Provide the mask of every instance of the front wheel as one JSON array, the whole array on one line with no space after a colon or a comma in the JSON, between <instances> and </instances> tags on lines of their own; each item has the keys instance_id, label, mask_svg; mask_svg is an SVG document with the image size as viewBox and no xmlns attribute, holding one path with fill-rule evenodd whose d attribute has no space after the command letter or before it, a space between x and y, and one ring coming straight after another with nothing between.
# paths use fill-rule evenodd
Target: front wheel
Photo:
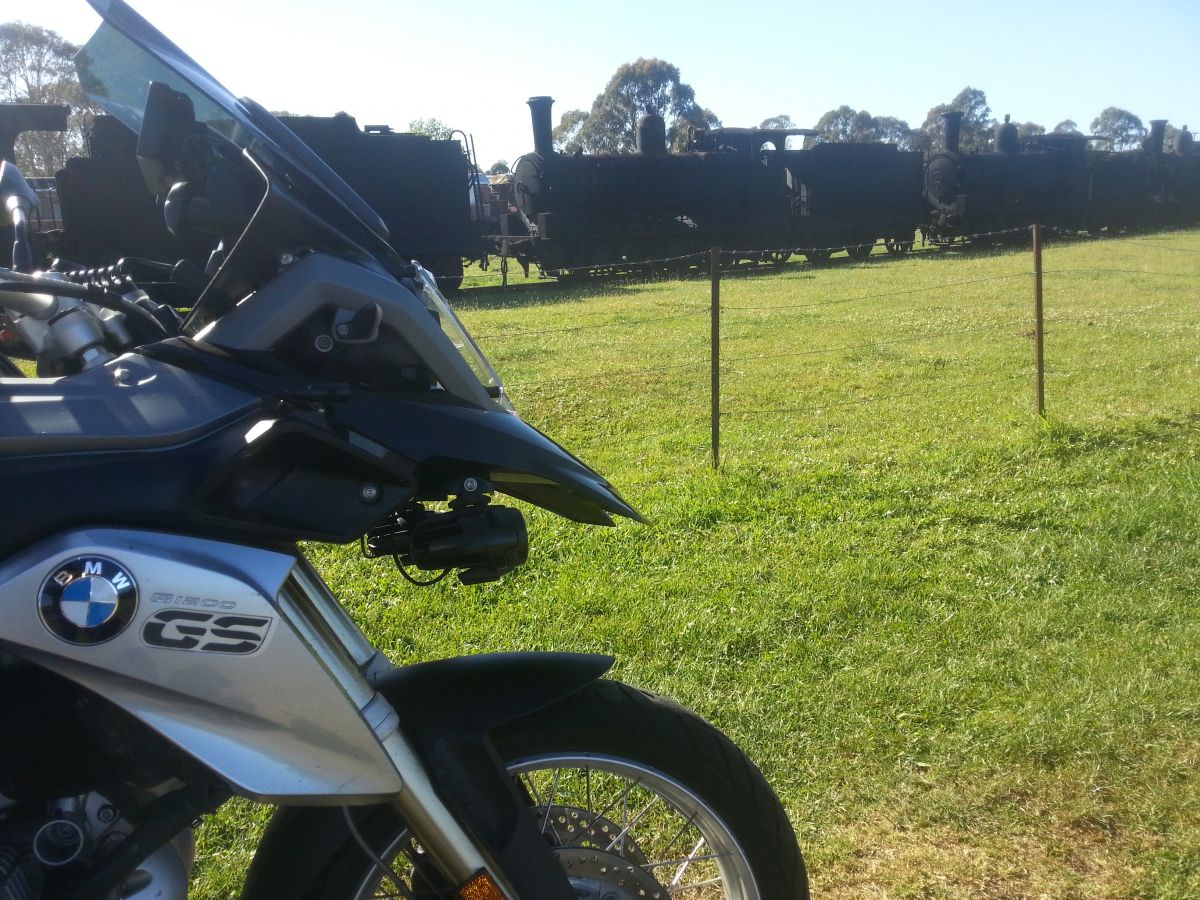
<instances>
[{"instance_id":1,"label":"front wheel","mask_svg":"<svg viewBox=\"0 0 1200 900\"><path fill-rule=\"evenodd\" d=\"M694 900L805 900L809 896L804 863L787 816L759 770L727 738L695 715L668 701L612 681L596 682L555 706L508 726L494 738L499 752L525 796L547 842L564 867L581 900L641 900L647 898ZM423 863L420 849L389 808L378 808L359 820L359 831L415 897L452 897ZM312 900L356 900L401 896L392 878L385 877L343 830L338 847L306 896Z\"/></svg>"}]
</instances>

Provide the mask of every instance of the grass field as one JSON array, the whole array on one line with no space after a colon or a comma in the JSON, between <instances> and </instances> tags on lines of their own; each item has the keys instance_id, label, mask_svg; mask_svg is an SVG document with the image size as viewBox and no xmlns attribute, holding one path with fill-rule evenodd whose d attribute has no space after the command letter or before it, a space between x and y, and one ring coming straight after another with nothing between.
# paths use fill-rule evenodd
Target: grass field
<instances>
[{"instance_id":1,"label":"grass field","mask_svg":"<svg viewBox=\"0 0 1200 900\"><path fill-rule=\"evenodd\" d=\"M712 472L708 450L708 284L705 279L464 290L455 301L527 418L608 475L651 524L591 530L530 510L531 555L524 569L491 586L410 589L388 564L361 560L355 548L313 548L314 560L372 638L398 662L480 651L570 649L613 653L618 678L676 697L724 729L762 766L793 817L819 897L1184 898L1200 896L1200 536L1200 232L1051 245L1046 252L1047 420L1033 415L1030 255L1027 250L915 256L726 278L722 288L722 468ZM235 896L264 813L236 802L203 827L194 894L203 898Z\"/></svg>"}]
</instances>

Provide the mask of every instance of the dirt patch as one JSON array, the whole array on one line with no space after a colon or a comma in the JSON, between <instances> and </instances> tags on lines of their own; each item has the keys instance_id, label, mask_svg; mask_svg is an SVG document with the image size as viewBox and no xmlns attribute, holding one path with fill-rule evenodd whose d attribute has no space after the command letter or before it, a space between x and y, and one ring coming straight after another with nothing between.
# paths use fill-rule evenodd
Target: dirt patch
<instances>
[{"instance_id":1,"label":"dirt patch","mask_svg":"<svg viewBox=\"0 0 1200 900\"><path fill-rule=\"evenodd\" d=\"M856 848L827 870L813 872L813 896L827 900L850 898L979 898L983 900L1117 900L1129 897L1139 874L1127 846L1103 828L1076 825L1019 833L1001 833L991 828L968 834L945 826L929 825L911 828L901 823L876 822L839 833L837 843Z\"/></svg>"}]
</instances>

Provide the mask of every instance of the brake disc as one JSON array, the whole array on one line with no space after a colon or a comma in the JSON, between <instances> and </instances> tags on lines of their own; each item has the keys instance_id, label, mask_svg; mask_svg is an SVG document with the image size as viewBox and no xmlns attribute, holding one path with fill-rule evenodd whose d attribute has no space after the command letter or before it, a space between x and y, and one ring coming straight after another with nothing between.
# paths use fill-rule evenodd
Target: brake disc
<instances>
[{"instance_id":1,"label":"brake disc","mask_svg":"<svg viewBox=\"0 0 1200 900\"><path fill-rule=\"evenodd\" d=\"M622 828L610 820L578 807L555 805L548 808L543 807L535 812L540 820L545 822L544 833L555 848L597 850L605 854L615 854L617 858L635 866L643 866L649 861L631 833L622 833Z\"/></svg>"},{"instance_id":2,"label":"brake disc","mask_svg":"<svg viewBox=\"0 0 1200 900\"><path fill-rule=\"evenodd\" d=\"M581 900L668 900L669 892L647 871L623 856L598 850L578 847L555 848L555 854L566 872L569 881Z\"/></svg>"}]
</instances>

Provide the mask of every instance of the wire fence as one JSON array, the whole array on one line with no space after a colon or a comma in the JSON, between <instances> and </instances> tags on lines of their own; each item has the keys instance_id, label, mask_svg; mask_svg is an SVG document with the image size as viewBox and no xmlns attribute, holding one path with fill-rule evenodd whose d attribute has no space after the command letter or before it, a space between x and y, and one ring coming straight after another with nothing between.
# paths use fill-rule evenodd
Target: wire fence
<instances>
[{"instance_id":1,"label":"wire fence","mask_svg":"<svg viewBox=\"0 0 1200 900\"><path fill-rule=\"evenodd\" d=\"M1200 320L1200 269L1188 257L1200 254L1192 236L1104 238L1105 262L1070 258L1071 242L1002 255L987 274L966 278L934 277L917 285L888 277L889 289L854 289L847 275L834 289L818 284L791 291L763 289L764 281L730 278L720 264L747 251L711 250L708 282L684 281L685 309L639 315L599 313L597 321L543 328L483 330L480 337L502 371L527 353L557 355L553 366L524 364L507 379L518 404L527 397L535 409L549 401L564 412L574 435L568 445L582 452L603 448L629 454L665 441L677 450L704 449L719 466L722 424L741 430L783 421L826 421L834 411L866 407L918 416L962 402L991 402L1030 417L1069 405L1046 381L1107 372L1117 392L1133 373L1154 365L1200 374L1200 345L1195 340L1195 326ZM1088 330L1135 343L1144 361L1119 365L1090 356ZM641 416L628 431L620 424L627 409ZM924 295L938 295L937 304L904 305ZM1171 285L1147 290L1142 281L1153 278ZM1168 349L1162 339L1169 334L1177 338ZM981 236L1012 235L1010 229ZM1053 265L1042 266L1043 251ZM1044 354L1037 349L1052 338Z\"/></svg>"}]
</instances>

